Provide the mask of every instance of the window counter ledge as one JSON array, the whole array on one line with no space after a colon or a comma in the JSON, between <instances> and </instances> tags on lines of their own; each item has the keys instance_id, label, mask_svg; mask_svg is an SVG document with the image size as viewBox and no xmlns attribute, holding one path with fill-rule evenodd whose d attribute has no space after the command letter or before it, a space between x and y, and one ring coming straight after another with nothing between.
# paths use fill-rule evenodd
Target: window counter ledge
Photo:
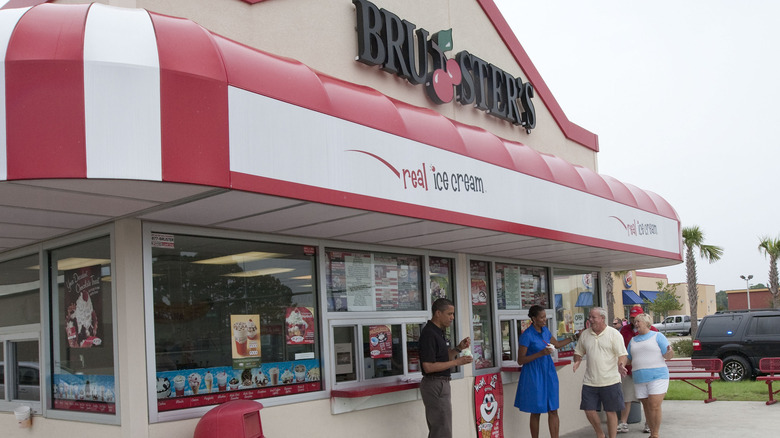
<instances>
[{"instance_id":1,"label":"window counter ledge","mask_svg":"<svg viewBox=\"0 0 780 438\"><path fill-rule=\"evenodd\" d=\"M522 366L518 365L511 365L507 366L502 366L501 369L502 372L519 373L521 370ZM569 359L565 359L554 362L554 366L557 368L571 364L572 361Z\"/></svg>"},{"instance_id":2,"label":"window counter ledge","mask_svg":"<svg viewBox=\"0 0 780 438\"><path fill-rule=\"evenodd\" d=\"M369 385L354 387L347 389L337 389L331 390L331 409L333 414L345 413L360 410L417 400L421 399L419 392L420 380L413 380L375 385Z\"/></svg>"}]
</instances>

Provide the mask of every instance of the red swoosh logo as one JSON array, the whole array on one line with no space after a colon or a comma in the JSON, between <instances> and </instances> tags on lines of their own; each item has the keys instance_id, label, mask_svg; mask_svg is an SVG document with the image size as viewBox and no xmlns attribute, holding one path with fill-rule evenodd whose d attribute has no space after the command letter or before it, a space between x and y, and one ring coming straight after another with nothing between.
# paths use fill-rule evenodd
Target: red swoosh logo
<instances>
[{"instance_id":1,"label":"red swoosh logo","mask_svg":"<svg viewBox=\"0 0 780 438\"><path fill-rule=\"evenodd\" d=\"M624 228L627 228L626 224L620 219L618 217L614 216L608 216L617 220L622 224Z\"/></svg>"},{"instance_id":2,"label":"red swoosh logo","mask_svg":"<svg viewBox=\"0 0 780 438\"><path fill-rule=\"evenodd\" d=\"M359 150L346 150L349 151L356 152L368 155L376 159L382 163L386 166L400 179L401 176L399 171L384 159L374 154L365 151Z\"/></svg>"}]
</instances>

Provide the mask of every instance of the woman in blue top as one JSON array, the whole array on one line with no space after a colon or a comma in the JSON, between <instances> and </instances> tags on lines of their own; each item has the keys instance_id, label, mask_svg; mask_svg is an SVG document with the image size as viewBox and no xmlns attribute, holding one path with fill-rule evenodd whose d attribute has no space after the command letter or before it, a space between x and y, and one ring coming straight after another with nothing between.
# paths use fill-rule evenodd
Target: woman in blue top
<instances>
[{"instance_id":1,"label":"woman in blue top","mask_svg":"<svg viewBox=\"0 0 780 438\"><path fill-rule=\"evenodd\" d=\"M547 320L545 309L537 304L528 309L532 325L522 333L519 340L518 357L517 363L522 366L514 405L521 411L530 413L530 430L532 438L538 438L540 417L542 413L548 413L548 424L551 438L559 438L559 419L557 411L559 407L559 386L557 374L554 364L550 355L555 349L548 348L548 343L558 349L570 343L574 339L568 339L561 341L554 339L546 326Z\"/></svg>"},{"instance_id":2,"label":"woman in blue top","mask_svg":"<svg viewBox=\"0 0 780 438\"><path fill-rule=\"evenodd\" d=\"M638 331L637 335L632 338L627 347L628 357L632 367L632 372L637 399L642 403L652 438L657 438L659 433L662 415L661 405L669 386L669 372L665 361L672 358L674 353L669 342L665 336L650 329L652 321L649 315L643 313L636 316L634 324Z\"/></svg>"}]
</instances>

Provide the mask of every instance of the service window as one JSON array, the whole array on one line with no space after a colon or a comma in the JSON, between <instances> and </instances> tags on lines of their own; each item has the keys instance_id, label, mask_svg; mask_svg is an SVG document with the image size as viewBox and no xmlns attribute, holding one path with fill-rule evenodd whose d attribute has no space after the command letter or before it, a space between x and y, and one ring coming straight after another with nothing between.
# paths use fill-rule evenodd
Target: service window
<instances>
[{"instance_id":1,"label":"service window","mask_svg":"<svg viewBox=\"0 0 780 438\"><path fill-rule=\"evenodd\" d=\"M336 384L358 385L362 382L389 382L420 376L419 339L421 329L430 316L426 308L434 299L454 297L454 262L448 258L354 250L328 249L326 253L325 270L327 294L328 318L333 340L332 353ZM444 334L449 340L454 339L455 328L451 326Z\"/></svg>"},{"instance_id":2,"label":"service window","mask_svg":"<svg viewBox=\"0 0 780 438\"><path fill-rule=\"evenodd\" d=\"M558 327L550 327L550 331L561 341L575 332L583 330L588 327L587 318L591 308L600 306L599 280L598 273L593 271L555 268L553 272L553 282L555 314ZM572 342L558 351L559 357L572 356L576 343Z\"/></svg>"},{"instance_id":3,"label":"service window","mask_svg":"<svg viewBox=\"0 0 780 438\"><path fill-rule=\"evenodd\" d=\"M87 412L113 415L116 411L116 393L114 332L111 251L110 238L104 237L49 251L51 289L52 373L52 408L61 410Z\"/></svg>"},{"instance_id":4,"label":"service window","mask_svg":"<svg viewBox=\"0 0 780 438\"><path fill-rule=\"evenodd\" d=\"M322 390L316 291L316 247L180 234L151 233L152 283L157 412L217 404L234 399L260 399Z\"/></svg>"}]
</instances>

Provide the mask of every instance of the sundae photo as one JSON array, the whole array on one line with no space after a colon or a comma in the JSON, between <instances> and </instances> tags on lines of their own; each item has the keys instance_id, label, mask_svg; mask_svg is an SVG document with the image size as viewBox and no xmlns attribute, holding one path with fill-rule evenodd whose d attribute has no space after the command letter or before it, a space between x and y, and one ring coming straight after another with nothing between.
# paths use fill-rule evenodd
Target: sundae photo
<instances>
[{"instance_id":1,"label":"sundae photo","mask_svg":"<svg viewBox=\"0 0 780 438\"><path fill-rule=\"evenodd\" d=\"M257 375L254 376L254 382L257 387L264 387L268 385L269 381L267 376L261 371L259 371Z\"/></svg>"},{"instance_id":2,"label":"sundae photo","mask_svg":"<svg viewBox=\"0 0 780 438\"><path fill-rule=\"evenodd\" d=\"M290 313L286 319L287 327L288 337L295 342L299 342L303 341L303 337L305 334L308 327L308 323L304 319L301 313L298 309L293 309Z\"/></svg>"},{"instance_id":3,"label":"sundae photo","mask_svg":"<svg viewBox=\"0 0 780 438\"><path fill-rule=\"evenodd\" d=\"M288 369L283 372L281 376L281 380L283 384L289 384L294 382L294 374Z\"/></svg>"},{"instance_id":4,"label":"sundae photo","mask_svg":"<svg viewBox=\"0 0 780 438\"><path fill-rule=\"evenodd\" d=\"M199 389L201 384L201 378L200 374L196 373L191 373L188 377L188 381L193 394L197 395L199 393Z\"/></svg>"},{"instance_id":5,"label":"sundae photo","mask_svg":"<svg viewBox=\"0 0 780 438\"><path fill-rule=\"evenodd\" d=\"M247 368L248 369L244 369L241 375L241 384L245 387L249 387L253 386L253 382L251 369Z\"/></svg>"},{"instance_id":6,"label":"sundae photo","mask_svg":"<svg viewBox=\"0 0 780 438\"><path fill-rule=\"evenodd\" d=\"M171 381L166 377L157 377L157 398L167 398L171 396Z\"/></svg>"}]
</instances>

